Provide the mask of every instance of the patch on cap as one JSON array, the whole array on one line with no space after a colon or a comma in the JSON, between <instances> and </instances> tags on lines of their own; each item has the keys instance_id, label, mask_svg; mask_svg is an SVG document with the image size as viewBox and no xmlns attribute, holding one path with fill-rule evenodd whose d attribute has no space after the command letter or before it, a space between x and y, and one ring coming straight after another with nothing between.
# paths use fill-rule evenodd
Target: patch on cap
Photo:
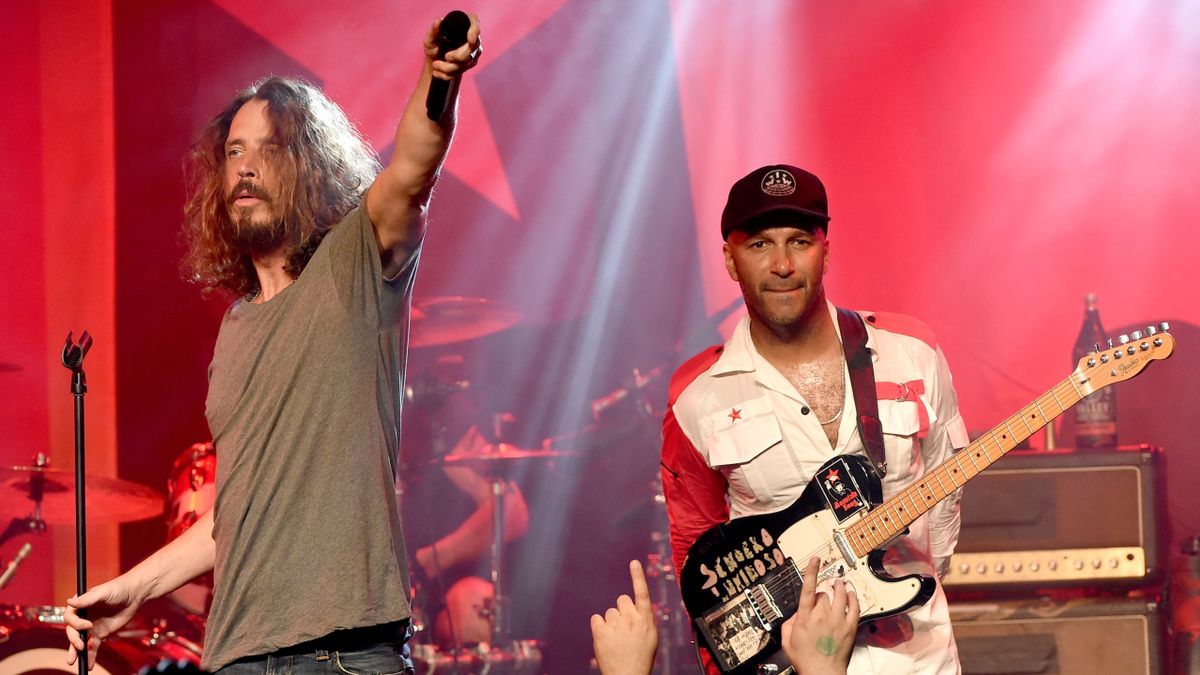
<instances>
[{"instance_id":1,"label":"patch on cap","mask_svg":"<svg viewBox=\"0 0 1200 675\"><path fill-rule=\"evenodd\" d=\"M790 195L794 193L796 188L796 181L793 175L788 171L784 169L774 169L766 174L761 181L760 186L761 190L766 194L778 197Z\"/></svg>"}]
</instances>

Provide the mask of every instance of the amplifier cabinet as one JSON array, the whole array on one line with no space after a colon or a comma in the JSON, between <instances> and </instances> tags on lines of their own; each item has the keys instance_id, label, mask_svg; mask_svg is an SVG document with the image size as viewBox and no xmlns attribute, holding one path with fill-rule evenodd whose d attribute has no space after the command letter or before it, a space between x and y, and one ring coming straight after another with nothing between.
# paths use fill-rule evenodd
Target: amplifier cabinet
<instances>
[{"instance_id":1,"label":"amplifier cabinet","mask_svg":"<svg viewBox=\"0 0 1200 675\"><path fill-rule=\"evenodd\" d=\"M1105 588L1142 586L1162 581L1167 560L1159 546L1166 543L1164 457L1161 448L1145 445L1100 452L1076 453L1059 451L1010 453L965 486L961 505L962 531L943 585L950 589L1023 589L1035 587L1072 586Z\"/></svg>"},{"instance_id":2,"label":"amplifier cabinet","mask_svg":"<svg viewBox=\"0 0 1200 675\"><path fill-rule=\"evenodd\" d=\"M980 603L950 603L951 617L964 675L1131 675L1136 674L1157 675L1164 672L1165 622L1161 606L1144 599L1080 599L1061 602L1045 600Z\"/></svg>"}]
</instances>

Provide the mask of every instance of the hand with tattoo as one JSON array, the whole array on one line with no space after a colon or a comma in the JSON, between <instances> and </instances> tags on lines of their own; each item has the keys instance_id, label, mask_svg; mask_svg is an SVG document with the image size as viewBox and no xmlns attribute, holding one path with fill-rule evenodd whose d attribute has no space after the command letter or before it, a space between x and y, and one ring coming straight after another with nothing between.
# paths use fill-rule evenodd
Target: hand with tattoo
<instances>
[{"instance_id":1,"label":"hand with tattoo","mask_svg":"<svg viewBox=\"0 0 1200 675\"><path fill-rule=\"evenodd\" d=\"M834 582L832 598L826 593L816 593L819 559L814 556L806 565L796 613L781 625L784 651L799 675L844 675L854 643L860 610L856 593L847 590L841 579Z\"/></svg>"}]
</instances>

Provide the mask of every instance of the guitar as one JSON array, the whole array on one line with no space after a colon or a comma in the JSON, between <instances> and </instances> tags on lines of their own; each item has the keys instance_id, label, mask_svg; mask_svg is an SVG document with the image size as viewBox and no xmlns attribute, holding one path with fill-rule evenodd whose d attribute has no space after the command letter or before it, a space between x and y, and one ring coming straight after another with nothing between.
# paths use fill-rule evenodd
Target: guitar
<instances>
[{"instance_id":1,"label":"guitar","mask_svg":"<svg viewBox=\"0 0 1200 675\"><path fill-rule=\"evenodd\" d=\"M690 548L679 578L685 607L695 623L697 644L708 650L723 673L793 672L780 644L780 625L795 612L804 564L814 555L821 559L817 583L840 578L856 591L860 606L860 623L895 615L927 601L935 593L936 581L928 575L890 576L883 567L883 548L905 533L910 524L1023 441L1088 395L1108 385L1134 377L1153 361L1170 357L1175 343L1165 323L1120 338L1118 344L1085 356L1070 376L884 503L881 485L865 457L847 455L834 457L822 466L797 500L780 512L735 519L707 530Z\"/></svg>"}]
</instances>

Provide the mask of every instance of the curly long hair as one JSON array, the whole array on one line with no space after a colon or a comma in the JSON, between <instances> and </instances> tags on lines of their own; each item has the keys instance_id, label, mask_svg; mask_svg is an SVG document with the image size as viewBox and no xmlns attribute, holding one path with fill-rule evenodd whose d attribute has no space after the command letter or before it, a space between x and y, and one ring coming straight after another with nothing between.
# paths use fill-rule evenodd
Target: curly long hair
<instances>
[{"instance_id":1,"label":"curly long hair","mask_svg":"<svg viewBox=\"0 0 1200 675\"><path fill-rule=\"evenodd\" d=\"M200 285L205 292L224 290L238 296L253 293L261 288L249 255L235 240L236 230L227 206L224 167L226 141L234 115L249 100L264 100L275 142L281 150L270 168L279 176L285 271L294 277L299 275L328 231L362 201L364 193L381 169L378 156L367 144L342 110L317 88L299 79L268 77L244 89L205 128L185 158L185 175L189 197L185 207L183 235L189 249L182 263L185 278Z\"/></svg>"}]
</instances>

